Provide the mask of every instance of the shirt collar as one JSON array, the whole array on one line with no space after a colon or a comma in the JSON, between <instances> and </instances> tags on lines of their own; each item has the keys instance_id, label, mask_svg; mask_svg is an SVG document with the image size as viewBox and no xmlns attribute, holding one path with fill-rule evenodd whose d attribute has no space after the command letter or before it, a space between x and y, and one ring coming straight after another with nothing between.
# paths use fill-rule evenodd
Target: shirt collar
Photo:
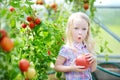
<instances>
[{"instance_id":1,"label":"shirt collar","mask_svg":"<svg viewBox=\"0 0 120 80\"><path fill-rule=\"evenodd\" d=\"M85 46L84 42L78 43L79 42L74 42L74 47L76 47L78 49L82 49L86 48L86 44Z\"/></svg>"}]
</instances>

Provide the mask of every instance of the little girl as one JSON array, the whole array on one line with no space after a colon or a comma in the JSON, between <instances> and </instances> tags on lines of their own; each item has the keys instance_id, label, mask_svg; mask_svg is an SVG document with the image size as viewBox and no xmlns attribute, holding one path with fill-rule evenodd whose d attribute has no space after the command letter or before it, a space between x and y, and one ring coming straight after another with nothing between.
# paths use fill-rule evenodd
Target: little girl
<instances>
[{"instance_id":1,"label":"little girl","mask_svg":"<svg viewBox=\"0 0 120 80\"><path fill-rule=\"evenodd\" d=\"M60 48L59 54L56 60L55 66L55 70L60 72L64 72L65 74L66 80L92 80L91 73L92 72L96 70L96 64L97 66L96 57L94 53L94 43L92 39L91 40L90 25L89 17L84 13L80 12L75 12L77 13L74 13L69 17L66 29L66 41L64 46L62 46L61 50ZM84 67L86 66L76 66L75 61L76 57L80 55L81 54L85 54L90 64L90 67L86 69Z\"/></svg>"}]
</instances>

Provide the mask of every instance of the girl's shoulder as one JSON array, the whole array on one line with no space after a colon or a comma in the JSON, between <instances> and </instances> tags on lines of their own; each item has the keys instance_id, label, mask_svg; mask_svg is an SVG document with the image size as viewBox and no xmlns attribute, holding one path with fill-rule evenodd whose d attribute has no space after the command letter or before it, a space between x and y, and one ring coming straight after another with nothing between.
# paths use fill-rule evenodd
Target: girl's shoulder
<instances>
[{"instance_id":1,"label":"girl's shoulder","mask_svg":"<svg viewBox=\"0 0 120 80\"><path fill-rule=\"evenodd\" d=\"M60 50L59 53L59 55L64 56L62 57L68 58L69 56L72 52L70 48L65 45L63 45Z\"/></svg>"},{"instance_id":2,"label":"girl's shoulder","mask_svg":"<svg viewBox=\"0 0 120 80\"><path fill-rule=\"evenodd\" d=\"M61 48L61 49L66 50L70 50L70 49L67 45L63 45Z\"/></svg>"},{"instance_id":3,"label":"girl's shoulder","mask_svg":"<svg viewBox=\"0 0 120 80\"><path fill-rule=\"evenodd\" d=\"M66 45L63 45L60 50L60 51L64 52L68 52L72 50Z\"/></svg>"}]
</instances>

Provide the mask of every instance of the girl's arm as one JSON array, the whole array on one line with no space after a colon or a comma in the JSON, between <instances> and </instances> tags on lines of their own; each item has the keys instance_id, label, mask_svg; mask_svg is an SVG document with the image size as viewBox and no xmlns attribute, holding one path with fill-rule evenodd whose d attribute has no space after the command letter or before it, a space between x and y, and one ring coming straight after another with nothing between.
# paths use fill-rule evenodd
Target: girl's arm
<instances>
[{"instance_id":1,"label":"girl's arm","mask_svg":"<svg viewBox=\"0 0 120 80\"><path fill-rule=\"evenodd\" d=\"M62 72L67 72L71 71L71 70L70 66L63 66L63 64L66 60L66 58L61 56L58 56L56 60L55 67L53 68L57 71Z\"/></svg>"},{"instance_id":2,"label":"girl's arm","mask_svg":"<svg viewBox=\"0 0 120 80\"><path fill-rule=\"evenodd\" d=\"M85 71L87 69L81 69L85 67L83 66L76 66L74 63L73 61L73 63L71 62L70 66L65 66L63 65L66 60L66 58L62 56L58 55L58 57L57 57L54 69L57 71L62 72L68 72L72 71L79 72Z\"/></svg>"}]
</instances>

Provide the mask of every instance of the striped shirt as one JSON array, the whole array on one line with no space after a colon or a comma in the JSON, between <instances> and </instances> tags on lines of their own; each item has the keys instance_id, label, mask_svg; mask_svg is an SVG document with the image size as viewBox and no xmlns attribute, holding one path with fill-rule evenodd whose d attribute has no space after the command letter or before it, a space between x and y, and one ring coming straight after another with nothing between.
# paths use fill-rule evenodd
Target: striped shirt
<instances>
[{"instance_id":1,"label":"striped shirt","mask_svg":"<svg viewBox=\"0 0 120 80\"><path fill-rule=\"evenodd\" d=\"M82 44L76 44L75 42L74 46L80 51L76 53L74 52L70 49L64 46L60 49L59 55L65 57L66 59L66 61L64 63L65 66L67 66L71 65L71 62L76 59L76 57L80 54L84 53L88 53L88 51L86 47L86 45ZM66 80L92 80L91 73L90 74L90 69L89 67L86 71L82 72L77 72L71 71L73 72L65 72L65 74Z\"/></svg>"}]
</instances>

